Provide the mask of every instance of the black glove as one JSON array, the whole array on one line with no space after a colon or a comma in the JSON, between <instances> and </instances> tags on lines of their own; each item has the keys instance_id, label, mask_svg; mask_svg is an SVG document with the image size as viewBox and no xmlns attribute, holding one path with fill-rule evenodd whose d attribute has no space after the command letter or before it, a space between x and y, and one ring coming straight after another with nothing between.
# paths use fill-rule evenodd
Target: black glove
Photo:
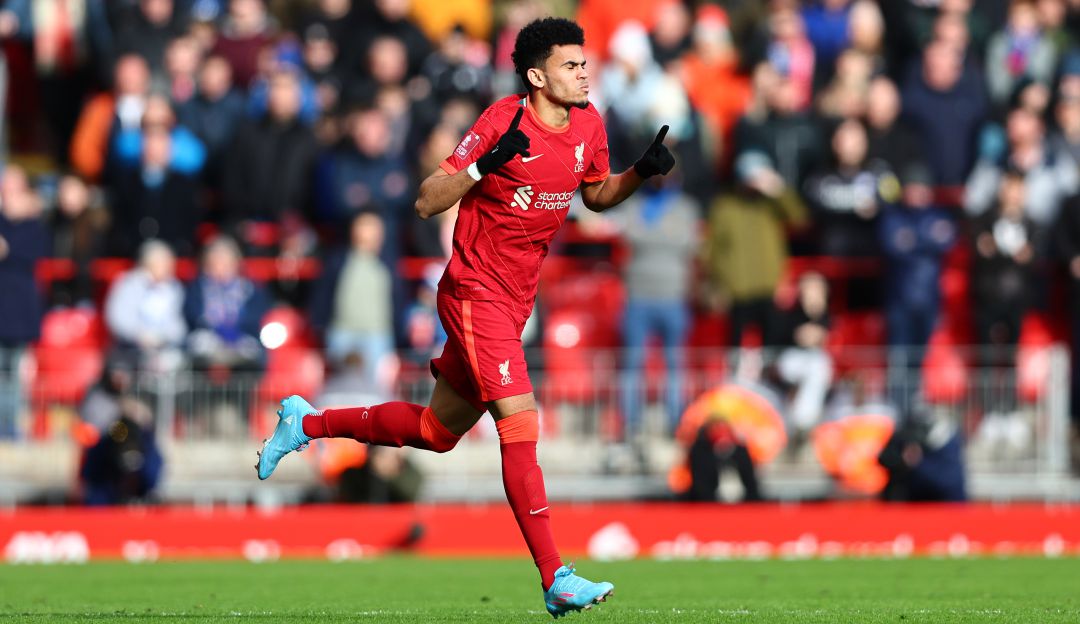
<instances>
[{"instance_id":1,"label":"black glove","mask_svg":"<svg viewBox=\"0 0 1080 624\"><path fill-rule=\"evenodd\" d=\"M530 140L526 134L518 128L519 123L524 112L523 106L517 112L507 131L499 139L494 147L488 152L480 157L476 162L477 169L481 175L485 175L498 169L509 162L517 155L529 156Z\"/></svg>"},{"instance_id":2,"label":"black glove","mask_svg":"<svg viewBox=\"0 0 1080 624\"><path fill-rule=\"evenodd\" d=\"M664 125L659 131L651 145L634 165L635 172L643 179L659 174L664 175L670 172L675 163L674 157L667 148L663 145L663 141L669 129L669 125Z\"/></svg>"}]
</instances>

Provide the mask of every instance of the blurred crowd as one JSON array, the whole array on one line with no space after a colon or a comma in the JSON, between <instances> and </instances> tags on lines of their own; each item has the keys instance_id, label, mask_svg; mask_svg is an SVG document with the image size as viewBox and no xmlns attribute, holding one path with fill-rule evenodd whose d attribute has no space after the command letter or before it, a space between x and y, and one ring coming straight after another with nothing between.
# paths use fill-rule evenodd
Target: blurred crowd
<instances>
[{"instance_id":1,"label":"blurred crowd","mask_svg":"<svg viewBox=\"0 0 1080 624\"><path fill-rule=\"evenodd\" d=\"M837 308L829 296L831 276L808 272L785 298L782 287L792 256L880 262L868 304L885 318L885 345L923 349L941 332L957 344L1016 346L1027 316L1040 313L1066 337L1080 334L1080 0L660 0L461 0L3 0L0 4L0 146L0 385L12 385L20 355L39 338L46 310L88 306L102 311L114 348L144 368L166 371L181 365L259 371L266 362L261 320L279 302L301 309L332 367L356 367L358 380L385 392L395 352L422 365L442 344L433 298L456 215L421 221L412 213L417 184L447 156L487 104L522 88L510 58L516 33L527 21L552 13L577 19L584 28L593 102L606 118L614 170L627 168L663 123L679 165L616 210L598 217L575 209L575 228L583 239L616 239L631 252L621 266L626 298L619 341L631 376L643 367L645 345L656 337L665 346L671 426L681 411L679 347L685 344L696 315L723 313L727 345L759 344L783 350L773 369L779 387L792 388L788 418L794 431L805 432L820 420L833 373L826 345ZM944 310L941 280L947 262L965 269L967 300L961 310ZM34 269L45 258L71 260L73 269L41 293ZM102 289L99 259L132 259L136 264ZM243 269L250 257L273 261L272 280L251 280ZM0 396L0 432L10 431L15 390ZM631 429L641 408L634 392L624 393L622 410ZM314 280L299 274L307 259L319 259ZM902 377L919 366L911 362L896 367ZM990 349L979 363L1001 363Z\"/></svg>"}]
</instances>

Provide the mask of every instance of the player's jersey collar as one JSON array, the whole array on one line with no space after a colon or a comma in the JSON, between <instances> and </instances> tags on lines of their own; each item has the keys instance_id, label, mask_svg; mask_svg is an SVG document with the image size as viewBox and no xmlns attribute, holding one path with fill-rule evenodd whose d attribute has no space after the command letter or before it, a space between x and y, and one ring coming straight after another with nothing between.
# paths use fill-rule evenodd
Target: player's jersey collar
<instances>
[{"instance_id":1,"label":"player's jersey collar","mask_svg":"<svg viewBox=\"0 0 1080 624\"><path fill-rule=\"evenodd\" d=\"M559 128L551 126L544 122L534 110L531 106L528 106L528 97L527 95L518 102L522 107L526 108L531 119L542 129L548 132L558 134L564 133L568 131L572 123L572 117L566 126ZM570 113L571 117L573 109L571 109Z\"/></svg>"}]
</instances>

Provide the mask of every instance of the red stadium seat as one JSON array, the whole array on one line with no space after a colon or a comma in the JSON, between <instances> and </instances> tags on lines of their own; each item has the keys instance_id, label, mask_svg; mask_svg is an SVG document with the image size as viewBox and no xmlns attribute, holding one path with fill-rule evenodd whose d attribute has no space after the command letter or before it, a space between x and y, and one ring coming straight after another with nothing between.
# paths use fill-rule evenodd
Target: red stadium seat
<instances>
[{"instance_id":1,"label":"red stadium seat","mask_svg":"<svg viewBox=\"0 0 1080 624\"><path fill-rule=\"evenodd\" d=\"M261 337L268 350L266 371L258 386L251 420L254 435L259 436L268 433L273 423L273 409L266 409L286 395L296 394L311 398L321 391L325 376L325 364L321 351L316 348L312 332L305 319L296 309L282 306L272 310L264 317Z\"/></svg>"},{"instance_id":2,"label":"red stadium seat","mask_svg":"<svg viewBox=\"0 0 1080 624\"><path fill-rule=\"evenodd\" d=\"M35 437L49 436L48 408L55 404L74 405L81 401L87 389L100 378L104 363L104 350L107 335L101 318L94 310L79 308L52 311L46 314L42 323L42 335L34 350L36 367L32 377L31 394L34 416L32 432Z\"/></svg>"},{"instance_id":3,"label":"red stadium seat","mask_svg":"<svg viewBox=\"0 0 1080 624\"><path fill-rule=\"evenodd\" d=\"M1020 400L1029 403L1038 401L1046 387L1050 371L1050 347L1054 341L1047 319L1041 315L1030 314L1023 320L1019 341L1016 367L1018 396Z\"/></svg>"},{"instance_id":4,"label":"red stadium seat","mask_svg":"<svg viewBox=\"0 0 1080 624\"><path fill-rule=\"evenodd\" d=\"M926 401L933 404L955 404L961 401L966 394L969 381L967 368L959 350L946 331L940 329L930 338L922 370L922 388Z\"/></svg>"}]
</instances>

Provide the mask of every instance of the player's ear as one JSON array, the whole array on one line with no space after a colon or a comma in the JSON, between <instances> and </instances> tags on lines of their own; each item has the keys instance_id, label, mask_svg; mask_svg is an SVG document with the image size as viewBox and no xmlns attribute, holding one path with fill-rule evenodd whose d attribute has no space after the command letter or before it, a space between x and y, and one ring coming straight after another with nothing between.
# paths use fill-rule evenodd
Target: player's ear
<instances>
[{"instance_id":1,"label":"player's ear","mask_svg":"<svg viewBox=\"0 0 1080 624\"><path fill-rule=\"evenodd\" d=\"M543 72L537 68L530 68L527 72L527 76L530 83L535 89L542 89L546 82Z\"/></svg>"}]
</instances>

